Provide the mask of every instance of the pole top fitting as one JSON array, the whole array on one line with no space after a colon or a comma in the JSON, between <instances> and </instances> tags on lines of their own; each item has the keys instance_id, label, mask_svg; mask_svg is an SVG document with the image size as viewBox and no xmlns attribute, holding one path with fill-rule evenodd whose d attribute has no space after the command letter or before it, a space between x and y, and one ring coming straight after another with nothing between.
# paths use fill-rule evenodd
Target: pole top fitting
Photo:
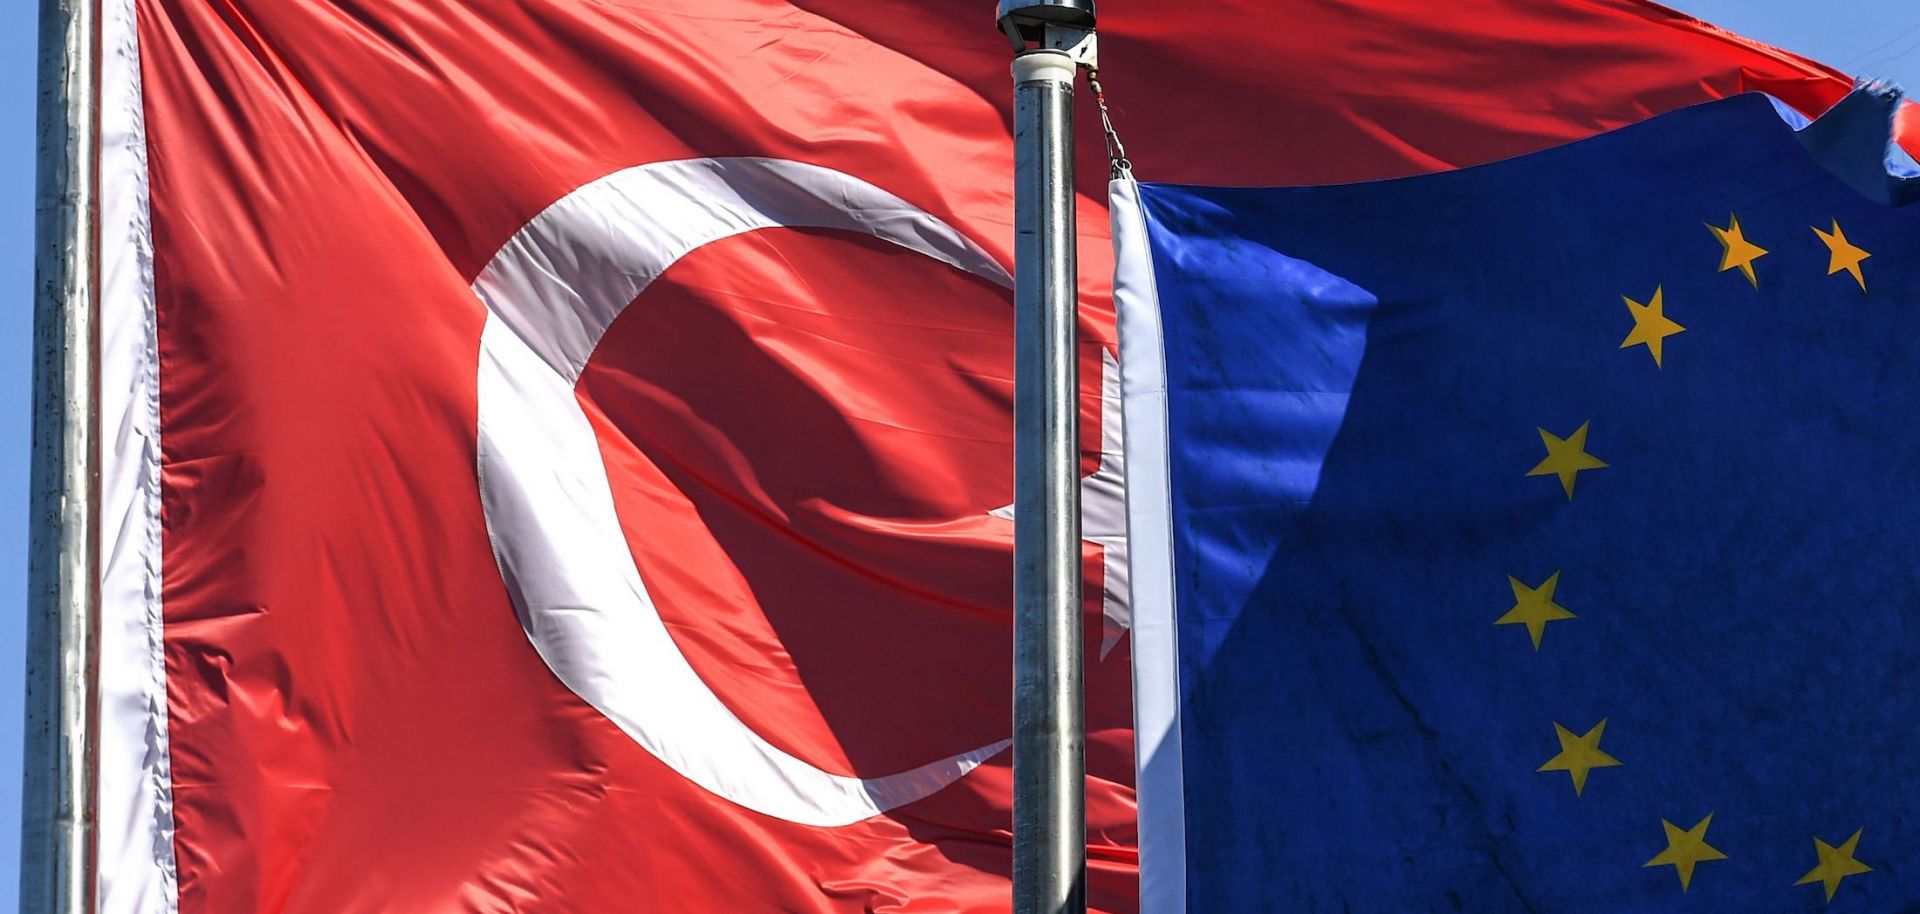
<instances>
[{"instance_id":1,"label":"pole top fitting","mask_svg":"<svg viewBox=\"0 0 1920 914\"><path fill-rule=\"evenodd\" d=\"M1065 50L1073 55L1077 63L1092 65L1093 35L1097 19L1094 0L998 0L998 28L1009 37L1016 54L1035 49Z\"/></svg>"},{"instance_id":2,"label":"pole top fitting","mask_svg":"<svg viewBox=\"0 0 1920 914\"><path fill-rule=\"evenodd\" d=\"M1048 24L1056 24L1092 30L1097 25L1094 0L999 0L997 18L1003 32L1017 27L1025 39L1037 42L1041 37L1040 31Z\"/></svg>"}]
</instances>

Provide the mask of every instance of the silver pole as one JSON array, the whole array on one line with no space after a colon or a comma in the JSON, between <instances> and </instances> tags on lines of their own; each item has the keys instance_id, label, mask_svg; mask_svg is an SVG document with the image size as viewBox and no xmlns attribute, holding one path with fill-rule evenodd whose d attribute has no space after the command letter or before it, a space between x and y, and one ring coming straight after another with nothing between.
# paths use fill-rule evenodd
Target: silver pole
<instances>
[{"instance_id":1,"label":"silver pole","mask_svg":"<svg viewBox=\"0 0 1920 914\"><path fill-rule=\"evenodd\" d=\"M1001 26L1014 41L1016 294L1015 432L1014 837L1013 914L1082 914L1085 910L1085 737L1082 665L1082 587L1078 412L1076 246L1074 199L1073 94L1078 62L1069 48L1091 41L1091 0L1067 3L1009 0L1000 4Z\"/></svg>"},{"instance_id":2,"label":"silver pole","mask_svg":"<svg viewBox=\"0 0 1920 914\"><path fill-rule=\"evenodd\" d=\"M36 914L90 914L94 909L94 824L97 639L97 421L95 293L97 286L96 205L98 0L41 0L40 23L35 308L35 370L30 514L29 615L20 894L20 911Z\"/></svg>"},{"instance_id":3,"label":"silver pole","mask_svg":"<svg viewBox=\"0 0 1920 914\"><path fill-rule=\"evenodd\" d=\"M1072 120L1074 64L1063 51L1035 50L1016 59L1016 218L1015 519L1014 914L1062 914L1085 911L1084 770L1077 363Z\"/></svg>"}]
</instances>

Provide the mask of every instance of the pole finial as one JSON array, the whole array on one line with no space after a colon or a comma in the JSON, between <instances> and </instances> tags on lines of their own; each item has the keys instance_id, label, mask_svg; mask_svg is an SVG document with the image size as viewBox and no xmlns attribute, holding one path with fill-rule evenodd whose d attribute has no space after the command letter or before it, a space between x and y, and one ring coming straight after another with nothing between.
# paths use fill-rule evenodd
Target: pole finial
<instances>
[{"instance_id":1,"label":"pole finial","mask_svg":"<svg viewBox=\"0 0 1920 914\"><path fill-rule=\"evenodd\" d=\"M1097 19L1094 0L1000 0L997 13L998 26L1009 38L1017 53L1033 47L1067 49L1059 44L1064 35L1089 35L1095 28Z\"/></svg>"}]
</instances>

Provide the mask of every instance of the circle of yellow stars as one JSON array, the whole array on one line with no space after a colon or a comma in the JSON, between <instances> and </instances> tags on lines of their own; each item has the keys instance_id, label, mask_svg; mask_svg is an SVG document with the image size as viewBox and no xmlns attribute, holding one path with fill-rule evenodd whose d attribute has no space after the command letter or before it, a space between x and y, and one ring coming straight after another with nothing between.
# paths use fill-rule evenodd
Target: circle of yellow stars
<instances>
[{"instance_id":1,"label":"circle of yellow stars","mask_svg":"<svg viewBox=\"0 0 1920 914\"><path fill-rule=\"evenodd\" d=\"M1494 624L1524 626L1534 651L1539 652L1548 624L1576 619L1577 615L1555 600L1562 573L1558 568L1538 585L1530 585L1514 575L1507 576L1514 603ZM1593 770L1623 766L1622 762L1599 747L1608 722L1603 718L1581 733L1553 721L1559 751L1536 769L1540 772L1566 772L1577 797L1583 795ZM1543 427L1535 429L1547 453L1526 475L1556 477L1568 502L1573 500L1579 473L1607 468L1608 464L1587 450L1591 421L1586 421L1563 438ZM1729 859L1706 839L1714 815L1710 812L1688 829L1661 819L1666 846L1643 865L1644 869L1672 866L1683 894L1690 889L1698 864ZM1663 287L1658 285L1644 301L1622 295L1633 324L1619 349L1645 346L1657 369L1664 367L1665 340L1687 329L1667 314ZM1864 830L1859 828L1837 846L1813 837L1816 865L1793 884L1797 886L1819 884L1830 903L1844 880L1873 871L1855 856ZM1725 226L1707 223L1706 227L1721 249L1719 272L1737 271L1755 290L1761 279L1754 263L1772 252L1749 239L1736 213L1730 213ZM1836 217L1827 229L1808 226L1829 253L1827 276L1847 274L1864 293L1868 286L1862 264L1873 255L1848 238Z\"/></svg>"}]
</instances>

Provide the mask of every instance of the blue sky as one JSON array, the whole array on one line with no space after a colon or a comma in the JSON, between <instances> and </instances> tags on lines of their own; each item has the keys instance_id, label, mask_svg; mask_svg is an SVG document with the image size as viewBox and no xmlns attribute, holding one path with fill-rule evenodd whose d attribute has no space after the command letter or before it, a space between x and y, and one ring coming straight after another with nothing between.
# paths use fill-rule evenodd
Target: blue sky
<instances>
[{"instance_id":1,"label":"blue sky","mask_svg":"<svg viewBox=\"0 0 1920 914\"><path fill-rule=\"evenodd\" d=\"M17 878L21 724L25 628L26 496L29 447L30 375L36 33L34 0L13 0L0 6L0 912L13 910ZM1668 0L1670 5L1739 32L1810 56L1849 72L1893 78L1920 93L1920 6L1908 0Z\"/></svg>"},{"instance_id":2,"label":"blue sky","mask_svg":"<svg viewBox=\"0 0 1920 914\"><path fill-rule=\"evenodd\" d=\"M35 145L36 5L28 0L0 4L0 910L13 910L16 901L22 695L24 683L26 532L26 498L29 452L30 357Z\"/></svg>"},{"instance_id":3,"label":"blue sky","mask_svg":"<svg viewBox=\"0 0 1920 914\"><path fill-rule=\"evenodd\" d=\"M1667 5L1747 36L1800 53L1854 75L1889 78L1907 87L1912 94L1920 97L1920 7L1908 0L1695 0L1665 0Z\"/></svg>"}]
</instances>

